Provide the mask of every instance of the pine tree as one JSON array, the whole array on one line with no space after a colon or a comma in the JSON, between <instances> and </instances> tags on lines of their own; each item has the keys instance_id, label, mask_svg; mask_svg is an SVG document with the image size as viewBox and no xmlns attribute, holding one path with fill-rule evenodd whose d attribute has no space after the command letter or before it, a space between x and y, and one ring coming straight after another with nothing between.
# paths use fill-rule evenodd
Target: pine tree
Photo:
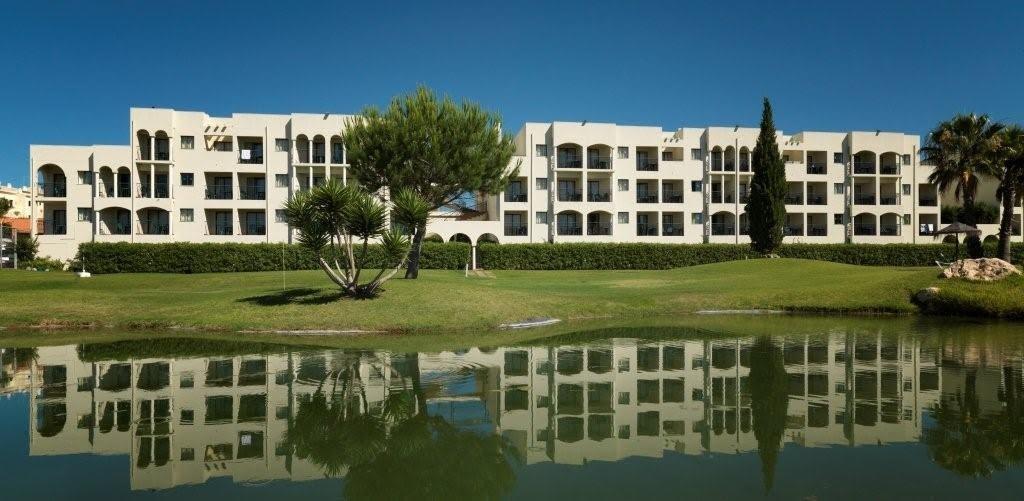
<instances>
[{"instance_id":1,"label":"pine tree","mask_svg":"<svg viewBox=\"0 0 1024 501\"><path fill-rule=\"evenodd\" d=\"M780 246L783 236L783 225L786 214L785 207L785 198L787 187L785 175L785 167L778 148L771 105L765 97L759 135L752 156L752 167L754 174L751 183L749 202L745 207L748 217L751 246L754 251L768 255Z\"/></svg>"}]
</instances>

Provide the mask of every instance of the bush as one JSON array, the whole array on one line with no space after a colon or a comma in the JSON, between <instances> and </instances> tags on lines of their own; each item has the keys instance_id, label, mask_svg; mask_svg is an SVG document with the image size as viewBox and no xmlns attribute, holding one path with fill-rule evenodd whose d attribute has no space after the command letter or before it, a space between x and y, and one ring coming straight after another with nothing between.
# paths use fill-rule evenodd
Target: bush
<instances>
[{"instance_id":1,"label":"bush","mask_svg":"<svg viewBox=\"0 0 1024 501\"><path fill-rule=\"evenodd\" d=\"M998 224L1001 210L998 206L984 202L976 202L974 206L974 220L976 224ZM942 224L950 224L957 221L963 221L966 217L966 212L964 208L960 206L942 206L940 220Z\"/></svg>"},{"instance_id":2,"label":"bush","mask_svg":"<svg viewBox=\"0 0 1024 501\"><path fill-rule=\"evenodd\" d=\"M20 269L43 271L64 271L67 267L67 263L61 260L44 257L40 257L23 261L19 259L18 265Z\"/></svg>"},{"instance_id":3,"label":"bush","mask_svg":"<svg viewBox=\"0 0 1024 501\"><path fill-rule=\"evenodd\" d=\"M34 260L38 252L39 244L38 239L34 238L29 235L19 235L16 244L16 252L19 262Z\"/></svg>"},{"instance_id":4,"label":"bush","mask_svg":"<svg viewBox=\"0 0 1024 501\"><path fill-rule=\"evenodd\" d=\"M163 244L115 243L101 243L92 242L80 244L76 260L88 271L94 273L191 273L266 271L310 269L318 268L313 254L302 246L277 244L205 243L167 243ZM429 269L462 269L469 258L469 246L464 244L446 244L424 243L421 267ZM366 259L368 268L378 267L382 260L379 247L371 244Z\"/></svg>"}]
</instances>

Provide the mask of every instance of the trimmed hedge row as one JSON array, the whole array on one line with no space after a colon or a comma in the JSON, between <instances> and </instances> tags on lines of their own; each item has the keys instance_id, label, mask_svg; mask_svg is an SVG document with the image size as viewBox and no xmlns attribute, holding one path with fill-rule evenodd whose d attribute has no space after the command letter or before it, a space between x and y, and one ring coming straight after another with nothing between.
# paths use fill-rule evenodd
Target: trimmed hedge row
<instances>
[{"instance_id":1,"label":"trimmed hedge row","mask_svg":"<svg viewBox=\"0 0 1024 501\"><path fill-rule=\"evenodd\" d=\"M486 269L539 270L627 269L667 269L759 257L745 244L554 243L553 243L534 244L478 245L479 265ZM148 272L155 273L185 273L273 271L284 269L295 270L317 268L312 253L298 245L221 243L177 243L155 244L120 243L84 243L79 246L78 262L84 259L87 270L94 273ZM828 261L849 264L883 266L932 266L936 260L951 258L953 251L950 244L786 244L776 252L781 257ZM444 243L424 242L421 266L425 269L462 269L469 259L469 245L462 243ZM379 267L381 263L379 247L370 245L366 267ZM1024 262L1024 245L1013 244L1013 262ZM995 246L985 246L987 256L995 255Z\"/></svg>"},{"instance_id":2,"label":"trimmed hedge row","mask_svg":"<svg viewBox=\"0 0 1024 501\"><path fill-rule=\"evenodd\" d=\"M80 263L84 260L85 268L92 273L199 273L222 272L275 271L283 268L290 270L313 269L318 267L312 253L299 245L272 244L212 243L164 243L156 244L91 242L80 244L76 261ZM469 245L461 243L438 244L425 242L420 267L427 269L462 269L469 259ZM366 268L380 267L382 262L380 250L376 245L369 245Z\"/></svg>"}]
</instances>

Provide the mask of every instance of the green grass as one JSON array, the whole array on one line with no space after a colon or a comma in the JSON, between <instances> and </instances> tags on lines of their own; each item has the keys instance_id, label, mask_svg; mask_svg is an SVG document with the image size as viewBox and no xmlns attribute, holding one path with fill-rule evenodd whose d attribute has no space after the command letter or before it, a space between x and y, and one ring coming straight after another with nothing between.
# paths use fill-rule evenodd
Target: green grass
<instances>
[{"instance_id":1,"label":"green grass","mask_svg":"<svg viewBox=\"0 0 1024 501\"><path fill-rule=\"evenodd\" d=\"M914 291L936 282L934 269L866 267L815 261L779 259L738 261L663 271L493 271L493 278L465 277L461 272L425 270L419 280L392 280L381 297L370 301L340 298L320 271L288 272L286 290L279 272L207 274L195 275L144 274L103 275L81 280L72 274L12 271L0 272L0 283L5 291L0 324L13 328L32 326L84 326L128 329L169 327L224 330L271 329L335 329L460 331L490 329L502 323L536 317L553 317L569 320L592 318L634 318L655 315L680 315L708 309L773 309L827 312L916 312L909 298ZM1005 298L1004 310L1022 309L1020 296ZM983 290L972 284L963 284L964 291Z\"/></svg>"},{"instance_id":2,"label":"green grass","mask_svg":"<svg viewBox=\"0 0 1024 501\"><path fill-rule=\"evenodd\" d=\"M1007 318L1014 319L1024 319L1024 276L1016 275L997 282L977 282L973 283L961 280L946 280L934 285L941 290L930 307L940 312L951 312L964 315Z\"/></svg>"}]
</instances>

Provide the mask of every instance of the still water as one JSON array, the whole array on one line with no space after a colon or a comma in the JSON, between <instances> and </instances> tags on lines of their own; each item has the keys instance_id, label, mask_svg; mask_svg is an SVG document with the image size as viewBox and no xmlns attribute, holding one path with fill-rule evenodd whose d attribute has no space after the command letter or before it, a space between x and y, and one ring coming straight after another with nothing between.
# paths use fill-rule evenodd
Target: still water
<instances>
[{"instance_id":1,"label":"still water","mask_svg":"<svg viewBox=\"0 0 1024 501\"><path fill-rule=\"evenodd\" d=\"M254 499L292 497L362 499L673 499L682 497L811 499L1018 498L1024 490L1024 326L1006 324L925 323L907 319L715 319L712 327L672 326L586 329L524 344L429 352L346 349L172 338L3 349L0 387L0 496L4 499L120 499L127 498Z\"/></svg>"}]
</instances>

